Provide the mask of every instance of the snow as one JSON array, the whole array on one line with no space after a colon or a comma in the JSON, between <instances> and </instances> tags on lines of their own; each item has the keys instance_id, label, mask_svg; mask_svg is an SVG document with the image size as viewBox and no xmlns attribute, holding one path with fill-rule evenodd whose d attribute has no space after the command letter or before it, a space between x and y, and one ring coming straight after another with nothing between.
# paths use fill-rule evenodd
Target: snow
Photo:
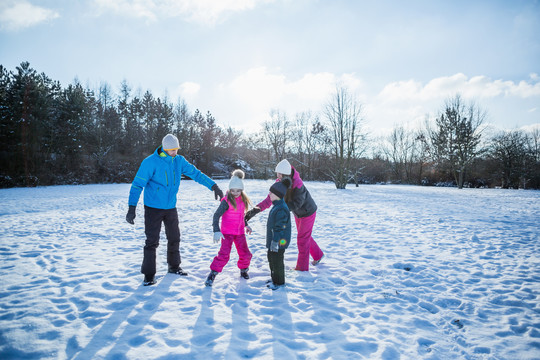
<instances>
[{"instance_id":1,"label":"snow","mask_svg":"<svg viewBox=\"0 0 540 360\"><path fill-rule=\"evenodd\" d=\"M305 182L319 207L313 236L326 254L322 262L307 273L294 272L297 251L293 224L293 240L285 255L287 287L273 291L264 286L269 274L264 245L267 210L251 220L254 232L247 240L253 255L249 280L240 279L234 247L229 263L210 289L203 284L218 248L212 241L212 215L218 205L211 192L191 181L182 181L179 197L182 267L190 273L186 278L166 273L164 232L157 258L159 282L156 286L143 287L140 269L144 239L143 210L139 203L134 227L125 222L129 184L0 189L0 359L432 359L540 359L540 191L465 189L383 185L370 185L338 190L331 183ZM273 181L245 180L246 192L255 203L263 199ZM218 181L219 186L226 189L228 181Z\"/></svg>"}]
</instances>

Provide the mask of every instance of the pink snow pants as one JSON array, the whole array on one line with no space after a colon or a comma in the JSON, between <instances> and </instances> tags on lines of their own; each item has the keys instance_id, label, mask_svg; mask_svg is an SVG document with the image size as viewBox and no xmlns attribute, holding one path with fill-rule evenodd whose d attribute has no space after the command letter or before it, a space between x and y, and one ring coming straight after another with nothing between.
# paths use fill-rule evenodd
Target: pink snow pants
<instances>
[{"instance_id":1,"label":"pink snow pants","mask_svg":"<svg viewBox=\"0 0 540 360\"><path fill-rule=\"evenodd\" d=\"M313 214L304 218L299 218L295 216L295 220L298 233L297 238L298 256L296 270L303 271L309 271L309 265L310 255L315 260L320 260L324 254L312 237L312 231L316 216L316 213Z\"/></svg>"},{"instance_id":2,"label":"pink snow pants","mask_svg":"<svg viewBox=\"0 0 540 360\"><path fill-rule=\"evenodd\" d=\"M217 256L213 260L210 269L214 271L221 272L224 267L228 262L230 258L230 254L233 242L235 245L239 258L237 265L239 269L245 269L249 267L252 255L248 247L246 237L244 234L240 235L235 235L223 234L223 237L221 241L221 246Z\"/></svg>"}]
</instances>

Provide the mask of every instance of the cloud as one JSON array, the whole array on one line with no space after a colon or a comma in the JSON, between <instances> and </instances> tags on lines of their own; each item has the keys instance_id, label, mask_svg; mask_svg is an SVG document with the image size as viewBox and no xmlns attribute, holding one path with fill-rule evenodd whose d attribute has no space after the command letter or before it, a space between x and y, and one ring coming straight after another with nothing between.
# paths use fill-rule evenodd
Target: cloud
<instances>
[{"instance_id":1,"label":"cloud","mask_svg":"<svg viewBox=\"0 0 540 360\"><path fill-rule=\"evenodd\" d=\"M425 83L413 80L392 82L383 87L380 92L369 90L363 79L353 73L343 74L336 74L328 72L307 73L295 78L288 76L279 68L273 69L262 66L249 69L228 81L214 87L210 84L201 85L189 82L181 84L175 93L184 98L191 107L210 112L223 124L251 132L259 131L262 122L270 119L269 114L272 109L278 109L292 120L297 113L308 111L319 115L335 91L337 85L345 86L363 105L364 127L374 134L387 133L397 124L413 127L420 127L427 118L436 113L444 103L445 99L460 92L464 97L479 101L479 105L490 111L490 121L499 124L508 124L513 114L505 108L514 109L520 104L527 119L533 118L537 112L535 108L540 91L539 79L532 73L527 80L518 81L492 80L485 76L475 76L470 78L460 73L452 76L435 78Z\"/></svg>"},{"instance_id":2,"label":"cloud","mask_svg":"<svg viewBox=\"0 0 540 360\"><path fill-rule=\"evenodd\" d=\"M353 90L360 87L361 81L352 74L346 74L339 76L325 72L304 74L301 78L294 80L289 79L283 74L278 71L272 73L267 67L258 67L249 70L235 78L230 83L221 86L223 93L227 93L238 102L242 102L244 106L260 113L267 113L272 109L276 108L293 115L297 112L310 110L317 111L326 103L338 84L342 84Z\"/></svg>"},{"instance_id":3,"label":"cloud","mask_svg":"<svg viewBox=\"0 0 540 360\"><path fill-rule=\"evenodd\" d=\"M158 9L153 0L94 0L95 5L100 13L107 12L111 12L129 17L142 18L153 21L157 19L156 12Z\"/></svg>"},{"instance_id":4,"label":"cloud","mask_svg":"<svg viewBox=\"0 0 540 360\"><path fill-rule=\"evenodd\" d=\"M274 1L272 0L222 0L218 1L212 0L188 0L178 1L170 0L166 2L165 7L172 16L185 16L188 20L199 23L214 24L220 21L220 19L230 13L251 10L256 7L260 3L266 3Z\"/></svg>"},{"instance_id":5,"label":"cloud","mask_svg":"<svg viewBox=\"0 0 540 360\"><path fill-rule=\"evenodd\" d=\"M176 91L172 92L175 97L179 97L183 99L188 103L196 99L201 89L201 85L197 83L193 82L184 82L177 87Z\"/></svg>"},{"instance_id":6,"label":"cloud","mask_svg":"<svg viewBox=\"0 0 540 360\"><path fill-rule=\"evenodd\" d=\"M521 107L523 114L519 117L531 121L535 115L535 107L528 104L537 104L540 100L540 78L536 73L530 74L528 80L514 81L499 79L495 80L483 75L468 77L462 73L450 76L435 78L426 83L414 80L398 81L387 84L379 93L369 98L366 108L366 113L368 121L374 129L390 129L397 124L409 124L416 127L423 122L429 114L435 114L448 98L460 93L465 100L471 100L478 103L480 107L488 110L490 122L496 123L500 126L512 126L512 122L517 113L516 109Z\"/></svg>"},{"instance_id":7,"label":"cloud","mask_svg":"<svg viewBox=\"0 0 540 360\"><path fill-rule=\"evenodd\" d=\"M245 71L229 81L221 84L215 89L208 92L201 92L195 102L196 107L212 110L216 117L228 125L252 131L258 131L261 123L269 118L269 114L272 109L278 109L292 119L298 113L306 111L318 112L327 101L335 90L337 84L341 84L356 92L362 85L362 81L353 74L337 75L325 72L317 73L307 73L296 79L289 78L279 69L272 70L265 67L256 67Z\"/></svg>"},{"instance_id":8,"label":"cloud","mask_svg":"<svg viewBox=\"0 0 540 360\"><path fill-rule=\"evenodd\" d=\"M239 12L254 9L259 3L266 3L275 1L273 0L166 0L94 0L94 3L101 12L113 11L114 13L137 18L144 18L150 21L154 21L159 18L180 17L192 22L213 25L220 22L230 13Z\"/></svg>"},{"instance_id":9,"label":"cloud","mask_svg":"<svg viewBox=\"0 0 540 360\"><path fill-rule=\"evenodd\" d=\"M349 90L353 91L359 88L361 83L360 79L354 77L354 74L344 74L340 76L327 72L303 74L303 77L296 80L291 80L281 73L271 73L267 67L259 67L251 69L234 79L226 87L240 98L246 99L251 103L255 102L260 104L264 104L268 107L280 107L280 104L287 103L297 103L300 107L310 104L318 104L318 106L327 101L330 95L335 91L336 85L341 84L348 87Z\"/></svg>"},{"instance_id":10,"label":"cloud","mask_svg":"<svg viewBox=\"0 0 540 360\"><path fill-rule=\"evenodd\" d=\"M0 26L2 30L15 31L21 30L30 27L35 26L39 24L59 17L58 13L52 10L33 5L26 1L8 1L0 5Z\"/></svg>"},{"instance_id":11,"label":"cloud","mask_svg":"<svg viewBox=\"0 0 540 360\"><path fill-rule=\"evenodd\" d=\"M378 96L382 102L430 101L436 99L444 99L459 93L466 98L492 98L500 96L526 98L540 96L540 84L537 74L531 74L528 82L523 80L518 83L511 81L497 80L493 80L485 76L476 76L469 78L461 72L452 76L436 78L423 85L421 82L413 80L393 82L385 86Z\"/></svg>"}]
</instances>

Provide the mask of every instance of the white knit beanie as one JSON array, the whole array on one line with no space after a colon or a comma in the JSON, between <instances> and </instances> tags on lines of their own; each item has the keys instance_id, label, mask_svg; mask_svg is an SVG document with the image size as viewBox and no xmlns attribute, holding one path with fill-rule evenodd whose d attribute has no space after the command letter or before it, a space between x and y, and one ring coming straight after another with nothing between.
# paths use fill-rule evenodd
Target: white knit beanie
<instances>
[{"instance_id":1,"label":"white knit beanie","mask_svg":"<svg viewBox=\"0 0 540 360\"><path fill-rule=\"evenodd\" d=\"M174 150L179 149L179 142L176 136L175 136L171 134L168 134L163 138L162 143L163 150Z\"/></svg>"},{"instance_id":2,"label":"white knit beanie","mask_svg":"<svg viewBox=\"0 0 540 360\"><path fill-rule=\"evenodd\" d=\"M233 171L232 176L229 183L229 189L239 189L243 190L244 188L243 180L245 175L243 171L239 169L237 169Z\"/></svg>"},{"instance_id":3,"label":"white knit beanie","mask_svg":"<svg viewBox=\"0 0 540 360\"><path fill-rule=\"evenodd\" d=\"M289 162L285 159L284 159L278 163L275 169L276 174L277 173L280 173L284 175L291 175L291 166Z\"/></svg>"}]
</instances>

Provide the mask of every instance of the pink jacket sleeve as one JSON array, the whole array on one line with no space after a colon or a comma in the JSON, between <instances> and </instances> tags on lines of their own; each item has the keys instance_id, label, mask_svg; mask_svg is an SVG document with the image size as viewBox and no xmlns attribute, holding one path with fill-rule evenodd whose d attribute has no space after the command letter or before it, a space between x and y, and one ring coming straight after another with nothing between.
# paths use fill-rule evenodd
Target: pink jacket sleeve
<instances>
[{"instance_id":1,"label":"pink jacket sleeve","mask_svg":"<svg viewBox=\"0 0 540 360\"><path fill-rule=\"evenodd\" d=\"M263 211L272 206L272 202L269 195L265 198L265 199L258 204L257 205L261 210L262 211Z\"/></svg>"}]
</instances>

